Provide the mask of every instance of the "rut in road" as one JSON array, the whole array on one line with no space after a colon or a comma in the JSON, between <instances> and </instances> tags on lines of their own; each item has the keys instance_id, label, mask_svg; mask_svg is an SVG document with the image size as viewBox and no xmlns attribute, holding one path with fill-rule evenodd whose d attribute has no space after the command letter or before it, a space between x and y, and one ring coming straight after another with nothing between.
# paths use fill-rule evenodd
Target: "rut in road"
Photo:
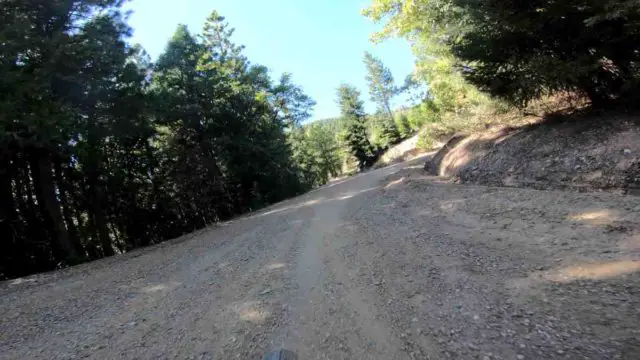
<instances>
[{"instance_id":1,"label":"rut in road","mask_svg":"<svg viewBox=\"0 0 640 360\"><path fill-rule=\"evenodd\" d=\"M260 358L264 352L284 346L297 352L301 359L431 359L640 358L640 306L637 294L640 287L640 201L635 197L452 185L420 175L420 159L352 177L264 210L169 243L53 273L5 282L0 285L0 358L63 359L77 358L176 359Z\"/></svg>"}]
</instances>

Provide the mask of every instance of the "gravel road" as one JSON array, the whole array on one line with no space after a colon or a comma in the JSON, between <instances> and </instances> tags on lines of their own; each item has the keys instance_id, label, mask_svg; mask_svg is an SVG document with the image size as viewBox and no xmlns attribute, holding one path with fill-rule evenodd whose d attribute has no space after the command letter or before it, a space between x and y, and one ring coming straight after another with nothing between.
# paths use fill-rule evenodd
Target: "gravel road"
<instances>
[{"instance_id":1,"label":"gravel road","mask_svg":"<svg viewBox=\"0 0 640 360\"><path fill-rule=\"evenodd\" d=\"M421 175L422 158L353 177L255 213L174 241L70 269L0 283L0 359L259 359L265 351L285 347L297 352L301 359L640 359L640 198L603 193L589 194L455 185Z\"/></svg>"}]
</instances>

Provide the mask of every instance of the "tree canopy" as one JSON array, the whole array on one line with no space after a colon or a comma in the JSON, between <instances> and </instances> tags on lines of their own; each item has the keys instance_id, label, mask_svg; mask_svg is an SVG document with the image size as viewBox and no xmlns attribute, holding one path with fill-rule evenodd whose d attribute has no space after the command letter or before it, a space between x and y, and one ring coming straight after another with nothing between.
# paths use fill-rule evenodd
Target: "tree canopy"
<instances>
[{"instance_id":1,"label":"tree canopy","mask_svg":"<svg viewBox=\"0 0 640 360\"><path fill-rule=\"evenodd\" d=\"M251 63L232 39L233 30L221 15L213 11L200 34L191 34L186 26L179 26L156 62L152 64L141 48L126 42L130 32L120 7L122 0L94 0L30 2L11 0L0 3L0 36L4 45L0 57L0 182L0 277L14 277L124 252L137 247L157 243L299 193L324 182L336 167L334 159L319 156L332 141L310 142L316 164L298 163L291 137L309 116L314 103L286 73L275 82L265 67ZM321 133L313 139L327 138L319 128L308 130Z\"/></svg>"},{"instance_id":2,"label":"tree canopy","mask_svg":"<svg viewBox=\"0 0 640 360\"><path fill-rule=\"evenodd\" d=\"M407 37L414 43L422 64L442 63L441 69L450 68L484 91L521 106L534 99L560 91L566 91L584 94L598 107L616 100L637 96L638 84L638 46L640 7L636 1L589 1L566 0L557 1L539 0L525 2L488 0L374 0L369 8L364 11L365 15L377 21L385 21L385 28L377 37L396 35ZM430 65L431 70L437 69L439 65Z\"/></svg>"},{"instance_id":3,"label":"tree canopy","mask_svg":"<svg viewBox=\"0 0 640 360\"><path fill-rule=\"evenodd\" d=\"M374 149L369 140L366 129L365 122L366 121L363 101L360 98L360 93L354 86L347 84L342 84L337 91L337 99L342 115L346 122L345 141L352 155L357 159L359 168L364 168L372 165L376 158Z\"/></svg>"},{"instance_id":4,"label":"tree canopy","mask_svg":"<svg viewBox=\"0 0 640 360\"><path fill-rule=\"evenodd\" d=\"M374 102L378 105L379 110L385 111L390 118L394 117L391 108L391 99L397 94L398 90L394 83L394 79L390 70L383 64L381 60L375 57L370 52L365 52L364 58L364 62L367 72L366 79L371 99Z\"/></svg>"}]
</instances>

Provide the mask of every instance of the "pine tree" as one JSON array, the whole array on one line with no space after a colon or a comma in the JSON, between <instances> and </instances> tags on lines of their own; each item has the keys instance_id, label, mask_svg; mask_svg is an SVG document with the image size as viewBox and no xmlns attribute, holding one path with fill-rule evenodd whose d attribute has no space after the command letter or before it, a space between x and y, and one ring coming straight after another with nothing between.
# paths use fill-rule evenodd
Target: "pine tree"
<instances>
[{"instance_id":1,"label":"pine tree","mask_svg":"<svg viewBox=\"0 0 640 360\"><path fill-rule=\"evenodd\" d=\"M289 132L309 116L313 101L286 75L275 83L264 66L252 65L231 38L232 31L220 15L213 12L201 37L193 34L180 25L156 64L151 64L141 47L126 43L130 31L119 8L121 0L46 1L34 6L30 2L9 0L0 3L0 37L4 46L0 61L0 125L0 252L0 278L20 276L106 256L170 239L208 224L299 193L305 189L289 142ZM322 136L312 135L318 152L328 149ZM330 171L326 159L319 157L317 169L325 168L323 182Z\"/></svg>"},{"instance_id":2,"label":"pine tree","mask_svg":"<svg viewBox=\"0 0 640 360\"><path fill-rule=\"evenodd\" d=\"M460 108L457 104L471 96L457 96L465 93L474 94L458 78L462 76L482 90L519 106L524 106L530 101L552 93L566 91L586 95L594 106L607 106L615 101L637 99L640 87L640 72L637 65L640 60L640 8L636 1L564 0L555 1L535 0L525 2L510 0L414 0L408 7L405 0L375 0L363 13L377 22L386 18L387 22L380 35L385 36L399 34L414 42L419 64L429 83L429 90L435 102L441 104L443 109Z\"/></svg>"},{"instance_id":3,"label":"pine tree","mask_svg":"<svg viewBox=\"0 0 640 360\"><path fill-rule=\"evenodd\" d=\"M310 188L325 184L329 181L330 177L339 175L341 167L341 161L339 151L339 146L334 132L323 122L315 122L297 128L293 130L291 135L294 157L298 166L305 184Z\"/></svg>"},{"instance_id":4,"label":"pine tree","mask_svg":"<svg viewBox=\"0 0 640 360\"><path fill-rule=\"evenodd\" d=\"M407 115L403 113L402 113L397 117L395 118L396 122L396 126L401 136L405 138L409 136L413 133L413 130L410 123Z\"/></svg>"},{"instance_id":5,"label":"pine tree","mask_svg":"<svg viewBox=\"0 0 640 360\"><path fill-rule=\"evenodd\" d=\"M346 129L345 140L352 154L358 160L358 169L363 169L373 165L375 158L374 150L368 138L365 123L365 115L363 102L360 98L360 92L354 87L347 84L343 84L338 88L337 95L342 117L346 120Z\"/></svg>"},{"instance_id":6,"label":"pine tree","mask_svg":"<svg viewBox=\"0 0 640 360\"><path fill-rule=\"evenodd\" d=\"M398 92L398 90L394 84L394 79L389 68L384 65L380 59L376 58L369 52L365 52L364 61L367 71L366 79L369 89L371 100L377 104L379 109L386 112L390 120L393 120L393 113L391 109L391 100Z\"/></svg>"},{"instance_id":7,"label":"pine tree","mask_svg":"<svg viewBox=\"0 0 640 360\"><path fill-rule=\"evenodd\" d=\"M395 123L393 119L386 116L382 119L381 125L380 134L386 146L386 147L397 144L401 140L401 136Z\"/></svg>"}]
</instances>

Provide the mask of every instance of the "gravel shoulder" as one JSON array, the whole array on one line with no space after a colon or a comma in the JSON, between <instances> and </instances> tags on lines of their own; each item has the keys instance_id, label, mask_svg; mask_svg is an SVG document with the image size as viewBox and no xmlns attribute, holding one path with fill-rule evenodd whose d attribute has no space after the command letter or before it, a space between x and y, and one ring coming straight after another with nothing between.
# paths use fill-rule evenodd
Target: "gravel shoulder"
<instances>
[{"instance_id":1,"label":"gravel shoulder","mask_svg":"<svg viewBox=\"0 0 640 360\"><path fill-rule=\"evenodd\" d=\"M216 359L220 358L259 359L263 352L284 346L296 352L303 359L639 359L640 355L640 197L454 185L424 176L420 169L423 158L355 176L247 216L162 245L60 271L0 283L0 359Z\"/></svg>"}]
</instances>

